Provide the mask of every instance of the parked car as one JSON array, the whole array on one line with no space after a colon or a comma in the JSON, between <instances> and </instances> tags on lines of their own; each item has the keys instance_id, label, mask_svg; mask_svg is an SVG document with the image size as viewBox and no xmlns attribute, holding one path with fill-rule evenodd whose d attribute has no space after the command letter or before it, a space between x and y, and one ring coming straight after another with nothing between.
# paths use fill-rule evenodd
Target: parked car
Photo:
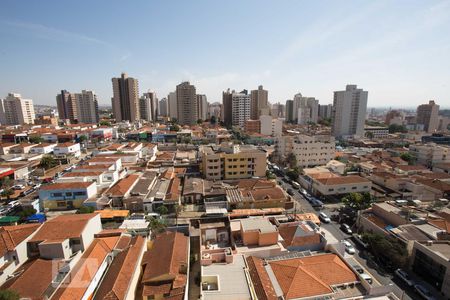
<instances>
[{"instance_id":1,"label":"parked car","mask_svg":"<svg viewBox=\"0 0 450 300\"><path fill-rule=\"evenodd\" d=\"M319 200L315 198L313 198L311 197L309 202L310 202L312 207L316 209L322 209L323 207L323 203Z\"/></svg>"},{"instance_id":2,"label":"parked car","mask_svg":"<svg viewBox=\"0 0 450 300\"><path fill-rule=\"evenodd\" d=\"M324 223L330 223L331 221L331 220L325 213L321 212L320 214L319 212L319 219Z\"/></svg>"},{"instance_id":3,"label":"parked car","mask_svg":"<svg viewBox=\"0 0 450 300\"><path fill-rule=\"evenodd\" d=\"M355 254L355 249L351 243L345 240L344 239L343 243L345 247L345 251L350 254Z\"/></svg>"},{"instance_id":4,"label":"parked car","mask_svg":"<svg viewBox=\"0 0 450 300\"><path fill-rule=\"evenodd\" d=\"M352 237L352 238L356 245L362 247L360 248L366 249L368 248L368 244L363 241L361 236L357 234L354 234Z\"/></svg>"},{"instance_id":5,"label":"parked car","mask_svg":"<svg viewBox=\"0 0 450 300\"><path fill-rule=\"evenodd\" d=\"M292 189L287 189L287 193L292 196L294 195L294 193Z\"/></svg>"},{"instance_id":6,"label":"parked car","mask_svg":"<svg viewBox=\"0 0 450 300\"><path fill-rule=\"evenodd\" d=\"M362 276L361 277L365 280L370 284L372 284L373 280L372 282L372 279L368 274L364 273L360 275Z\"/></svg>"},{"instance_id":7,"label":"parked car","mask_svg":"<svg viewBox=\"0 0 450 300\"><path fill-rule=\"evenodd\" d=\"M308 194L306 190L302 188L301 187L300 192L301 194L305 196Z\"/></svg>"},{"instance_id":8,"label":"parked car","mask_svg":"<svg viewBox=\"0 0 450 300\"><path fill-rule=\"evenodd\" d=\"M294 181L291 182L292 187L294 187L296 189L300 189L300 184Z\"/></svg>"},{"instance_id":9,"label":"parked car","mask_svg":"<svg viewBox=\"0 0 450 300\"><path fill-rule=\"evenodd\" d=\"M343 232L348 234L352 234L352 230L351 230L350 226L344 223L342 223L340 227L340 228Z\"/></svg>"},{"instance_id":10,"label":"parked car","mask_svg":"<svg viewBox=\"0 0 450 300\"><path fill-rule=\"evenodd\" d=\"M364 269L360 266L359 265L355 265L354 264L353 269L356 271L360 274L364 273Z\"/></svg>"},{"instance_id":11,"label":"parked car","mask_svg":"<svg viewBox=\"0 0 450 300\"><path fill-rule=\"evenodd\" d=\"M429 290L422 285L420 284L415 284L414 286L414 290L422 297L427 300L435 300L436 298L431 294Z\"/></svg>"},{"instance_id":12,"label":"parked car","mask_svg":"<svg viewBox=\"0 0 450 300\"><path fill-rule=\"evenodd\" d=\"M11 187L13 188L11 189L16 190L21 190L25 188L25 186L21 184L18 184Z\"/></svg>"},{"instance_id":13,"label":"parked car","mask_svg":"<svg viewBox=\"0 0 450 300\"><path fill-rule=\"evenodd\" d=\"M395 275L401 279L404 283L411 287L414 286L414 282L409 276L406 271L405 271L401 269L397 269L395 272Z\"/></svg>"}]
</instances>

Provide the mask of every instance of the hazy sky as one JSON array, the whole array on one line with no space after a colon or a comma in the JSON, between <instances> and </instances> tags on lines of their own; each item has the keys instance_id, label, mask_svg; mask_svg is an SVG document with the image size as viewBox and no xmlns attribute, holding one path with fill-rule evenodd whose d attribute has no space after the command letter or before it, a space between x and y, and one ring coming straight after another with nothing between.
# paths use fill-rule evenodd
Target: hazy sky
<instances>
[{"instance_id":1,"label":"hazy sky","mask_svg":"<svg viewBox=\"0 0 450 300\"><path fill-rule=\"evenodd\" d=\"M347 83L353 83L369 91L369 106L414 106L434 98L441 106L450 107L450 1L409 0L383 1L263 1L259 0L221 1L97 1L32 1L2 0L0 7L0 97L5 97L8 92L18 92L40 104L55 104L55 96L62 88L74 92L90 88L97 93L101 104L109 104L112 93L111 78L125 72L140 80L140 93L153 88L161 99L174 89L177 83L189 79L197 88L197 92L206 94L210 102L221 101L221 92L226 89L254 89L261 83L269 92L269 101L283 103L299 92L306 96L314 96L322 103L332 103L333 90L343 90Z\"/></svg>"}]
</instances>

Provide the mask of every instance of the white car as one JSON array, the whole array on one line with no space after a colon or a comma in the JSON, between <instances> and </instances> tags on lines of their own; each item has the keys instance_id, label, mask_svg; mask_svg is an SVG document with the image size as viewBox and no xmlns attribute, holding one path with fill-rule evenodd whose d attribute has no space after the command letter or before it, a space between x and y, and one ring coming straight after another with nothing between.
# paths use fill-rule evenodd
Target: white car
<instances>
[{"instance_id":1,"label":"white car","mask_svg":"<svg viewBox=\"0 0 450 300\"><path fill-rule=\"evenodd\" d=\"M350 242L349 242L345 240L341 242L343 243L345 247L345 251L350 254L355 254L355 249Z\"/></svg>"},{"instance_id":2,"label":"white car","mask_svg":"<svg viewBox=\"0 0 450 300\"><path fill-rule=\"evenodd\" d=\"M14 190L21 190L25 188L25 186L21 184L16 184L18 185L15 185L11 188Z\"/></svg>"},{"instance_id":3,"label":"white car","mask_svg":"<svg viewBox=\"0 0 450 300\"><path fill-rule=\"evenodd\" d=\"M404 283L411 287L415 284L414 282L405 271L401 269L397 269L395 272L395 275L401 279Z\"/></svg>"},{"instance_id":4,"label":"white car","mask_svg":"<svg viewBox=\"0 0 450 300\"><path fill-rule=\"evenodd\" d=\"M326 223L330 223L331 221L331 220L325 213L321 212L320 214L319 212L319 218L322 222Z\"/></svg>"}]
</instances>

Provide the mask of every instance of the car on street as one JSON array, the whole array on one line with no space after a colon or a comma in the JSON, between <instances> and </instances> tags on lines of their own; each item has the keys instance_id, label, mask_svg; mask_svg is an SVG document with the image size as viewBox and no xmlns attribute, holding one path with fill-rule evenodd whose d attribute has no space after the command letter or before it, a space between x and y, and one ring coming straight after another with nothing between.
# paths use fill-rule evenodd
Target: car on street
<instances>
[{"instance_id":1,"label":"car on street","mask_svg":"<svg viewBox=\"0 0 450 300\"><path fill-rule=\"evenodd\" d=\"M401 269L397 269L395 272L395 275L399 278L406 284L411 287L414 286L415 283L414 282L409 276L406 271L405 271Z\"/></svg>"},{"instance_id":2,"label":"car on street","mask_svg":"<svg viewBox=\"0 0 450 300\"><path fill-rule=\"evenodd\" d=\"M355 249L351 243L345 240L341 242L343 243L345 247L345 251L349 254L355 254Z\"/></svg>"},{"instance_id":3,"label":"car on street","mask_svg":"<svg viewBox=\"0 0 450 300\"><path fill-rule=\"evenodd\" d=\"M12 189L15 190L22 190L26 187L25 186L21 184L19 184L12 186Z\"/></svg>"},{"instance_id":4,"label":"car on street","mask_svg":"<svg viewBox=\"0 0 450 300\"><path fill-rule=\"evenodd\" d=\"M296 189L300 189L301 185L300 187L300 184L294 181L291 182L292 187Z\"/></svg>"},{"instance_id":5,"label":"car on street","mask_svg":"<svg viewBox=\"0 0 450 300\"><path fill-rule=\"evenodd\" d=\"M362 278L370 284L372 284L372 282L373 282L371 277L367 274L366 273L362 273L361 276Z\"/></svg>"},{"instance_id":6,"label":"car on street","mask_svg":"<svg viewBox=\"0 0 450 300\"><path fill-rule=\"evenodd\" d=\"M352 230L351 230L350 226L344 223L342 223L340 227L340 228L344 233L348 234L352 234Z\"/></svg>"},{"instance_id":7,"label":"car on street","mask_svg":"<svg viewBox=\"0 0 450 300\"><path fill-rule=\"evenodd\" d=\"M319 212L319 219L324 223L330 223L331 221L331 220L325 213L321 212L320 214Z\"/></svg>"},{"instance_id":8,"label":"car on street","mask_svg":"<svg viewBox=\"0 0 450 300\"><path fill-rule=\"evenodd\" d=\"M294 195L294 193L292 189L287 189L287 193L292 196Z\"/></svg>"},{"instance_id":9,"label":"car on street","mask_svg":"<svg viewBox=\"0 0 450 300\"><path fill-rule=\"evenodd\" d=\"M353 269L356 271L360 274L364 273L364 269L360 266L359 265L355 265L354 264Z\"/></svg>"},{"instance_id":10,"label":"car on street","mask_svg":"<svg viewBox=\"0 0 450 300\"><path fill-rule=\"evenodd\" d=\"M353 240L356 245L362 247L360 248L366 249L368 248L368 244L365 242L363 240L361 236L362 235L356 234L355 233L352 237Z\"/></svg>"},{"instance_id":11,"label":"car on street","mask_svg":"<svg viewBox=\"0 0 450 300\"><path fill-rule=\"evenodd\" d=\"M429 290L422 285L420 284L415 284L414 286L414 290L423 298L427 300L435 300L436 298L431 294Z\"/></svg>"},{"instance_id":12,"label":"car on street","mask_svg":"<svg viewBox=\"0 0 450 300\"><path fill-rule=\"evenodd\" d=\"M301 194L305 196L308 194L306 190L302 188L301 187L300 192Z\"/></svg>"}]
</instances>

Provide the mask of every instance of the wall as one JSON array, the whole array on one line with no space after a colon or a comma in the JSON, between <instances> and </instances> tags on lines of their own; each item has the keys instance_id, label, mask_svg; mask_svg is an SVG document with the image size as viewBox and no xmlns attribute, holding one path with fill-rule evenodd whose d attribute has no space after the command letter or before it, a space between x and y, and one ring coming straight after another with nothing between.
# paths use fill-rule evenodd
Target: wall
<instances>
[{"instance_id":1,"label":"wall","mask_svg":"<svg viewBox=\"0 0 450 300\"><path fill-rule=\"evenodd\" d=\"M46 259L54 259L59 258L68 259L72 253L72 252L69 245L69 239L56 243L40 243L39 245L39 249L40 257Z\"/></svg>"},{"instance_id":2,"label":"wall","mask_svg":"<svg viewBox=\"0 0 450 300\"><path fill-rule=\"evenodd\" d=\"M97 215L89 220L81 235L81 250L83 250L87 249L92 242L95 234L100 232L101 230L102 232L102 226L100 216L98 213Z\"/></svg>"}]
</instances>

